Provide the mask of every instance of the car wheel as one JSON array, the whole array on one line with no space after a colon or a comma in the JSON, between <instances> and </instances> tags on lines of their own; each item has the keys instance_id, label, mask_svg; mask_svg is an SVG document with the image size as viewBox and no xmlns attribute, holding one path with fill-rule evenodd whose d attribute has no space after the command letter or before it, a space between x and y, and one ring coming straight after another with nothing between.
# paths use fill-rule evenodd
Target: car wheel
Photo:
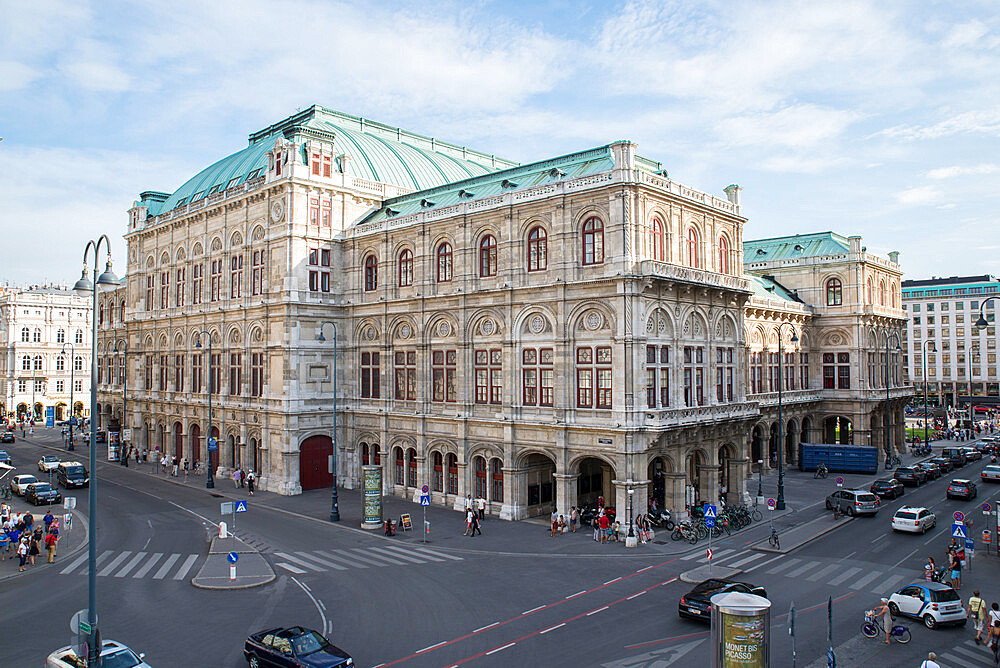
<instances>
[{"instance_id":1,"label":"car wheel","mask_svg":"<svg viewBox=\"0 0 1000 668\"><path fill-rule=\"evenodd\" d=\"M924 615L923 620L924 625L929 629L934 629L937 625L936 621L932 615L928 613Z\"/></svg>"},{"instance_id":2,"label":"car wheel","mask_svg":"<svg viewBox=\"0 0 1000 668\"><path fill-rule=\"evenodd\" d=\"M894 603L890 602L888 606L891 614L894 618L895 617L899 616L899 610L898 606Z\"/></svg>"},{"instance_id":3,"label":"car wheel","mask_svg":"<svg viewBox=\"0 0 1000 668\"><path fill-rule=\"evenodd\" d=\"M833 505L829 502L831 501L827 500L825 505L826 505L827 510L833 510Z\"/></svg>"},{"instance_id":4,"label":"car wheel","mask_svg":"<svg viewBox=\"0 0 1000 668\"><path fill-rule=\"evenodd\" d=\"M847 510L847 514L852 517L855 517L856 513L856 512L853 506L849 506Z\"/></svg>"},{"instance_id":5,"label":"car wheel","mask_svg":"<svg viewBox=\"0 0 1000 668\"><path fill-rule=\"evenodd\" d=\"M259 661L257 657L253 655L251 655L248 660L248 661L250 668L259 668Z\"/></svg>"}]
</instances>

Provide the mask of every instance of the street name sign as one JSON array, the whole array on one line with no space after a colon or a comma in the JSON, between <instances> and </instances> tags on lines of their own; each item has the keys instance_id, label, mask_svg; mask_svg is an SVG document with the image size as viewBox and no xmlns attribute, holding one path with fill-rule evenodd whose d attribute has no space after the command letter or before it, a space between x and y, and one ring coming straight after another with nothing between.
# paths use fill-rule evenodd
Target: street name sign
<instances>
[{"instance_id":1,"label":"street name sign","mask_svg":"<svg viewBox=\"0 0 1000 668\"><path fill-rule=\"evenodd\" d=\"M220 505L221 515L228 515L233 514L233 510L234 502L221 502Z\"/></svg>"}]
</instances>

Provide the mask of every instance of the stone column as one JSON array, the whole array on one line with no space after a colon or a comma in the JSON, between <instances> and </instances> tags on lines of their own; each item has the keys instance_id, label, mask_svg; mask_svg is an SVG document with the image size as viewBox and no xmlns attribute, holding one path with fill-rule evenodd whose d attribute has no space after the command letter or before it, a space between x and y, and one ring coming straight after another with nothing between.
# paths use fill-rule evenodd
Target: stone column
<instances>
[{"instance_id":1,"label":"stone column","mask_svg":"<svg viewBox=\"0 0 1000 668\"><path fill-rule=\"evenodd\" d=\"M505 479L503 504L500 513L500 519L515 520L523 519L527 514L526 506L525 473L522 469L511 467L504 467L503 471Z\"/></svg>"},{"instance_id":2,"label":"stone column","mask_svg":"<svg viewBox=\"0 0 1000 668\"><path fill-rule=\"evenodd\" d=\"M699 484L698 488L699 500L708 502L713 505L717 505L718 499L718 483L720 468L719 466L705 465L699 465L698 470Z\"/></svg>"},{"instance_id":3,"label":"stone column","mask_svg":"<svg viewBox=\"0 0 1000 668\"><path fill-rule=\"evenodd\" d=\"M668 472L664 474L665 480L665 506L671 513L675 522L679 520L685 507L685 496L686 474L683 472Z\"/></svg>"},{"instance_id":4,"label":"stone column","mask_svg":"<svg viewBox=\"0 0 1000 668\"><path fill-rule=\"evenodd\" d=\"M728 490L728 505L744 503L743 492L749 469L749 464L750 460L747 458L739 459L731 458L726 473L726 482Z\"/></svg>"},{"instance_id":5,"label":"stone column","mask_svg":"<svg viewBox=\"0 0 1000 668\"><path fill-rule=\"evenodd\" d=\"M460 460L457 464L458 472L458 492L454 500L453 509L457 511L464 512L465 506L466 495L471 492L471 486L466 478L466 474L471 465ZM507 489L505 484L505 497L507 494Z\"/></svg>"},{"instance_id":6,"label":"stone column","mask_svg":"<svg viewBox=\"0 0 1000 668\"><path fill-rule=\"evenodd\" d=\"M564 474L554 473L555 484L556 512L563 515L568 523L570 508L577 505L577 484L578 474Z\"/></svg>"}]
</instances>

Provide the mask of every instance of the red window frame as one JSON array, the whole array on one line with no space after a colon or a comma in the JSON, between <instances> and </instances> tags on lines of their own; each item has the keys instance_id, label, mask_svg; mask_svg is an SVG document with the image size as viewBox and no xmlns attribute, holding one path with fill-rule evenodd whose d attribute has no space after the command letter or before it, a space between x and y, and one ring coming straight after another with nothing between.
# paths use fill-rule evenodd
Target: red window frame
<instances>
[{"instance_id":1,"label":"red window frame","mask_svg":"<svg viewBox=\"0 0 1000 668\"><path fill-rule=\"evenodd\" d=\"M320 153L312 153L311 158L311 173L316 176L320 175L321 164Z\"/></svg>"},{"instance_id":2,"label":"red window frame","mask_svg":"<svg viewBox=\"0 0 1000 668\"><path fill-rule=\"evenodd\" d=\"M360 393L362 398L372 398L376 399L380 398L380 353L376 351L363 351L361 354Z\"/></svg>"},{"instance_id":3,"label":"red window frame","mask_svg":"<svg viewBox=\"0 0 1000 668\"><path fill-rule=\"evenodd\" d=\"M457 455L450 453L447 456L447 494L458 494L458 472Z\"/></svg>"},{"instance_id":4,"label":"red window frame","mask_svg":"<svg viewBox=\"0 0 1000 668\"><path fill-rule=\"evenodd\" d=\"M432 401L452 403L457 401L457 354L455 350L432 350Z\"/></svg>"},{"instance_id":5,"label":"red window frame","mask_svg":"<svg viewBox=\"0 0 1000 668\"><path fill-rule=\"evenodd\" d=\"M492 488L490 500L494 502L503 502L504 484L503 465L502 460L498 458L491 459Z\"/></svg>"},{"instance_id":6,"label":"red window frame","mask_svg":"<svg viewBox=\"0 0 1000 668\"><path fill-rule=\"evenodd\" d=\"M373 253L366 256L364 263L364 290L367 292L376 290L378 285L378 264L376 256Z\"/></svg>"},{"instance_id":7,"label":"red window frame","mask_svg":"<svg viewBox=\"0 0 1000 668\"><path fill-rule=\"evenodd\" d=\"M717 347L716 352L716 399L719 403L733 401L733 387L734 365L733 348L729 347Z\"/></svg>"},{"instance_id":8,"label":"red window frame","mask_svg":"<svg viewBox=\"0 0 1000 668\"><path fill-rule=\"evenodd\" d=\"M604 228L603 223L600 218L595 216L587 219L584 223L582 229L582 265L595 265L602 264L604 260Z\"/></svg>"},{"instance_id":9,"label":"red window frame","mask_svg":"<svg viewBox=\"0 0 1000 668\"><path fill-rule=\"evenodd\" d=\"M829 278L826 284L826 302L827 306L838 306L842 305L842 281L838 278Z\"/></svg>"},{"instance_id":10,"label":"red window frame","mask_svg":"<svg viewBox=\"0 0 1000 668\"><path fill-rule=\"evenodd\" d=\"M485 458L477 455L474 459L475 487L474 492L474 498L486 498L487 482L487 464Z\"/></svg>"},{"instance_id":11,"label":"red window frame","mask_svg":"<svg viewBox=\"0 0 1000 668\"><path fill-rule=\"evenodd\" d=\"M653 259L659 261L665 261L663 225L659 217L652 217L650 223L650 227L648 235L649 247L649 256Z\"/></svg>"},{"instance_id":12,"label":"red window frame","mask_svg":"<svg viewBox=\"0 0 1000 668\"><path fill-rule=\"evenodd\" d=\"M319 198L310 198L309 203L309 224L318 227L320 223L319 218Z\"/></svg>"},{"instance_id":13,"label":"red window frame","mask_svg":"<svg viewBox=\"0 0 1000 668\"><path fill-rule=\"evenodd\" d=\"M192 295L192 304L196 305L202 303L203 275L204 265L199 262L193 266Z\"/></svg>"},{"instance_id":14,"label":"red window frame","mask_svg":"<svg viewBox=\"0 0 1000 668\"><path fill-rule=\"evenodd\" d=\"M835 363L836 357L834 353L822 353L823 361L823 389L835 389L836 385L836 368Z\"/></svg>"},{"instance_id":15,"label":"red window frame","mask_svg":"<svg viewBox=\"0 0 1000 668\"><path fill-rule=\"evenodd\" d=\"M417 471L416 452L414 448L409 448L407 452L407 487L417 487Z\"/></svg>"},{"instance_id":16,"label":"red window frame","mask_svg":"<svg viewBox=\"0 0 1000 668\"><path fill-rule=\"evenodd\" d=\"M444 487L443 460L441 452L435 451L432 456L433 466L433 491L438 492L443 492Z\"/></svg>"},{"instance_id":17,"label":"red window frame","mask_svg":"<svg viewBox=\"0 0 1000 668\"><path fill-rule=\"evenodd\" d=\"M718 273L729 274L729 266L730 262L729 253L729 243L726 235L719 236L718 249Z\"/></svg>"},{"instance_id":18,"label":"red window frame","mask_svg":"<svg viewBox=\"0 0 1000 668\"><path fill-rule=\"evenodd\" d=\"M528 238L528 272L547 270L547 232L542 226L537 225L529 231Z\"/></svg>"},{"instance_id":19,"label":"red window frame","mask_svg":"<svg viewBox=\"0 0 1000 668\"><path fill-rule=\"evenodd\" d=\"M332 156L328 155L322 155L322 172L324 177L330 177L332 174Z\"/></svg>"},{"instance_id":20,"label":"red window frame","mask_svg":"<svg viewBox=\"0 0 1000 668\"><path fill-rule=\"evenodd\" d=\"M613 401L613 370L612 365L613 355L611 346L581 346L576 349L577 379L577 408L611 409Z\"/></svg>"},{"instance_id":21,"label":"red window frame","mask_svg":"<svg viewBox=\"0 0 1000 668\"><path fill-rule=\"evenodd\" d=\"M453 253L451 244L447 242L442 242L438 247L436 252L437 264L437 282L442 283L451 281L453 277Z\"/></svg>"},{"instance_id":22,"label":"red window frame","mask_svg":"<svg viewBox=\"0 0 1000 668\"><path fill-rule=\"evenodd\" d=\"M332 218L332 202L325 198L322 203L321 216L321 225L324 227L330 227Z\"/></svg>"},{"instance_id":23,"label":"red window frame","mask_svg":"<svg viewBox=\"0 0 1000 668\"><path fill-rule=\"evenodd\" d=\"M397 446L394 450L395 457L394 458L395 462L394 471L394 483L400 486L404 485L404 468L405 470L404 456L402 448Z\"/></svg>"},{"instance_id":24,"label":"red window frame","mask_svg":"<svg viewBox=\"0 0 1000 668\"><path fill-rule=\"evenodd\" d=\"M398 286L401 287L411 286L413 282L413 252L409 249L404 249L399 253L398 266Z\"/></svg>"},{"instance_id":25,"label":"red window frame","mask_svg":"<svg viewBox=\"0 0 1000 668\"><path fill-rule=\"evenodd\" d=\"M221 389L221 353L213 353L210 358L209 373L209 380L210 392L213 394L219 394Z\"/></svg>"},{"instance_id":26,"label":"red window frame","mask_svg":"<svg viewBox=\"0 0 1000 668\"><path fill-rule=\"evenodd\" d=\"M395 376L394 389L394 398L398 400L415 400L416 370L416 365L415 361L416 355L416 351L396 351L394 354L394 372Z\"/></svg>"},{"instance_id":27,"label":"red window frame","mask_svg":"<svg viewBox=\"0 0 1000 668\"><path fill-rule=\"evenodd\" d=\"M487 234L481 240L479 246L479 261L480 277L486 277L495 276L498 270L497 247L497 242L495 237L491 234Z\"/></svg>"},{"instance_id":28,"label":"red window frame","mask_svg":"<svg viewBox=\"0 0 1000 668\"><path fill-rule=\"evenodd\" d=\"M851 384L850 373L850 353L842 352L837 354L837 389L850 389Z\"/></svg>"},{"instance_id":29,"label":"red window frame","mask_svg":"<svg viewBox=\"0 0 1000 668\"><path fill-rule=\"evenodd\" d=\"M522 352L522 405L552 406L554 393L554 352L552 348L524 348Z\"/></svg>"},{"instance_id":30,"label":"red window frame","mask_svg":"<svg viewBox=\"0 0 1000 668\"><path fill-rule=\"evenodd\" d=\"M502 349L481 349L474 351L475 403L480 404L502 404Z\"/></svg>"},{"instance_id":31,"label":"red window frame","mask_svg":"<svg viewBox=\"0 0 1000 668\"><path fill-rule=\"evenodd\" d=\"M800 375L800 387L804 390L809 389L809 353L800 353L799 355L800 369L799 367Z\"/></svg>"},{"instance_id":32,"label":"red window frame","mask_svg":"<svg viewBox=\"0 0 1000 668\"><path fill-rule=\"evenodd\" d=\"M700 236L698 232L693 226L688 229L686 244L687 244L687 263L690 268L700 268L700 259L699 254Z\"/></svg>"}]
</instances>

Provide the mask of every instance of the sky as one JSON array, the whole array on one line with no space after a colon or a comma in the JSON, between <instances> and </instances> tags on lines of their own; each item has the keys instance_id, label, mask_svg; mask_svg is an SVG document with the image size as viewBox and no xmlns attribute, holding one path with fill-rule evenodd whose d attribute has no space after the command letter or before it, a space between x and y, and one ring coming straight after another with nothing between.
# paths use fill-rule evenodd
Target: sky
<instances>
[{"instance_id":1,"label":"sky","mask_svg":"<svg viewBox=\"0 0 1000 668\"><path fill-rule=\"evenodd\" d=\"M122 268L126 212L142 190L173 191L202 168L246 146L248 135L315 103L525 163L625 139L638 143L640 155L662 162L674 181L721 196L730 182L742 185L746 239L822 231L862 235L869 252L899 250L906 278L1000 273L1000 6L993 0L963 2L842 0L837 3L733 0L601 2L579 0L370 3L311 0L177 0L154 2L0 0L0 158L6 168L0 182L0 283L75 282L87 240L108 234L117 268Z\"/></svg>"}]
</instances>

